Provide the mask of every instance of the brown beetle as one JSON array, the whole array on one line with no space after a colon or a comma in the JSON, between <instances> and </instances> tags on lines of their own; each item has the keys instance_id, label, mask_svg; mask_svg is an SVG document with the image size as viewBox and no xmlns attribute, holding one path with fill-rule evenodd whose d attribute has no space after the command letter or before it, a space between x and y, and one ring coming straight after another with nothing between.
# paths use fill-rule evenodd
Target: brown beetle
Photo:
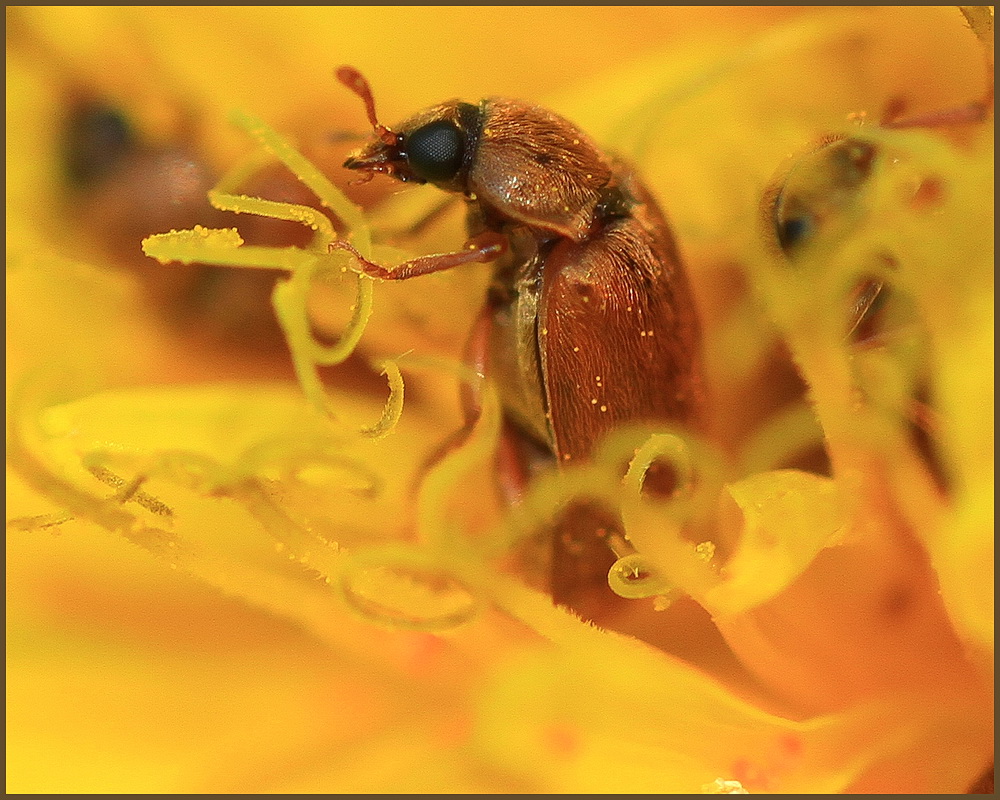
<instances>
[{"instance_id":1,"label":"brown beetle","mask_svg":"<svg viewBox=\"0 0 1000 800\"><path fill-rule=\"evenodd\" d=\"M343 67L337 77L363 99L375 136L343 166L371 175L382 172L404 182L428 183L465 197L469 240L461 251L420 257L389 269L358 257L365 274L387 280L408 279L472 262L496 262L486 304L469 346L468 359L495 380L508 418L518 430L544 446L561 464L587 458L601 437L624 423L646 422L696 425L702 403L698 322L687 278L669 227L654 199L627 164L602 152L586 134L564 118L527 102L495 97L473 104L453 100L424 110L392 130L378 122L369 86L355 69ZM556 602L568 602L591 571L606 591L605 577L614 557L590 527L589 542L578 532L557 538L552 589Z\"/></svg>"},{"instance_id":2,"label":"brown beetle","mask_svg":"<svg viewBox=\"0 0 1000 800\"><path fill-rule=\"evenodd\" d=\"M761 201L765 234L778 248L791 268L795 268L802 255L819 240L829 243L847 240L870 211L866 203L865 188L879 162L889 157L875 141L862 135L827 135L781 170ZM849 292L845 309L845 342L856 351L877 349L890 352L893 340L908 341L911 352L918 346L921 324L912 300L883 276L899 270L897 255L887 251L879 253L873 271L883 277L861 277ZM930 359L924 355L922 369L911 377L914 382L904 418L911 441L941 491L946 494L951 486L940 448L937 415L930 400L933 393L927 368ZM933 129L944 135L961 131L964 126L984 122L993 103L991 84L984 98L957 107L938 110L914 116L905 116L906 98L899 96L891 97L882 112L879 127L900 129L917 128ZM941 177L927 176L914 189L908 204L914 209L928 209L940 201L943 190Z\"/></svg>"}]
</instances>

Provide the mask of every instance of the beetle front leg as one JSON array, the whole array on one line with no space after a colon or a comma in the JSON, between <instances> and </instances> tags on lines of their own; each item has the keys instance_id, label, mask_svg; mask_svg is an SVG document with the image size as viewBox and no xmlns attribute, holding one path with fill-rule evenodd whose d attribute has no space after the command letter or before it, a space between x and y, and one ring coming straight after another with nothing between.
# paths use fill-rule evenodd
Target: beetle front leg
<instances>
[{"instance_id":1,"label":"beetle front leg","mask_svg":"<svg viewBox=\"0 0 1000 800\"><path fill-rule=\"evenodd\" d=\"M507 248L506 240L502 235L492 232L484 232L469 240L464 251L423 256L402 263L392 268L388 268L364 258L351 244L343 240L336 240L329 245L329 250L340 249L347 250L356 258L361 267L362 272L370 277L386 280L404 280L434 273L470 263L484 263L496 260Z\"/></svg>"}]
</instances>

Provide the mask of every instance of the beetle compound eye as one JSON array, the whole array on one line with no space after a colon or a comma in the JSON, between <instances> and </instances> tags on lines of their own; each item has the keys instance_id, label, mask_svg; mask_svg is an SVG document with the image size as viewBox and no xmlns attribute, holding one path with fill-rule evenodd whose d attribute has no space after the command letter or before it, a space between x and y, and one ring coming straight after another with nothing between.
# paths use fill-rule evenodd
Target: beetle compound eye
<instances>
[{"instance_id":1,"label":"beetle compound eye","mask_svg":"<svg viewBox=\"0 0 1000 800\"><path fill-rule=\"evenodd\" d=\"M802 247L814 241L819 234L834 235L863 213L861 192L871 172L877 153L874 145L857 139L841 139L803 156L790 171L775 198L773 210L773 221L776 237L786 255L793 258Z\"/></svg>"},{"instance_id":2,"label":"beetle compound eye","mask_svg":"<svg viewBox=\"0 0 1000 800\"><path fill-rule=\"evenodd\" d=\"M73 188L84 189L93 186L114 173L124 159L134 151L137 143L134 132L127 119L119 109L100 102L92 102L80 106L73 111L68 121L63 140L63 166L67 180Z\"/></svg>"},{"instance_id":3,"label":"beetle compound eye","mask_svg":"<svg viewBox=\"0 0 1000 800\"><path fill-rule=\"evenodd\" d=\"M417 177L430 182L446 181L455 177L461 167L464 153L464 136L456 125L448 121L441 120L419 127L407 136L404 145L409 166Z\"/></svg>"},{"instance_id":4,"label":"beetle compound eye","mask_svg":"<svg viewBox=\"0 0 1000 800\"><path fill-rule=\"evenodd\" d=\"M783 197L779 196L775 214L775 224L776 232L781 248L787 255L791 255L797 247L810 238L816 227L816 221L808 210L801 208L795 210L787 207Z\"/></svg>"}]
</instances>

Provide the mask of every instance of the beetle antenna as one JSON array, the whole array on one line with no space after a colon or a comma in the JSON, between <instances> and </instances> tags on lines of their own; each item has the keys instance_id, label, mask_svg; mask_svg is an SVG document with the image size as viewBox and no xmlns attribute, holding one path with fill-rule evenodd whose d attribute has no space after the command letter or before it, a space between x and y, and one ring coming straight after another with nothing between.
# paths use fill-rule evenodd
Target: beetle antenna
<instances>
[{"instance_id":1,"label":"beetle antenna","mask_svg":"<svg viewBox=\"0 0 1000 800\"><path fill-rule=\"evenodd\" d=\"M396 135L390 129L379 122L376 114L374 100L369 84L362 74L356 69L347 65L337 68L336 75L337 79L350 90L362 99L365 106L368 119L376 134L387 144L393 144L396 140Z\"/></svg>"}]
</instances>

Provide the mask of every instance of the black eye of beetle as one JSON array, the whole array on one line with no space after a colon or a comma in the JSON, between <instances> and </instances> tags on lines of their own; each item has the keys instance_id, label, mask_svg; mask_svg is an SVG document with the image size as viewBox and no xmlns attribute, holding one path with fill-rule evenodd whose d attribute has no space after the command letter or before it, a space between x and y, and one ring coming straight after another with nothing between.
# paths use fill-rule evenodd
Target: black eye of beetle
<instances>
[{"instance_id":1,"label":"black eye of beetle","mask_svg":"<svg viewBox=\"0 0 1000 800\"><path fill-rule=\"evenodd\" d=\"M460 130L454 123L444 120L440 120L420 127L407 136L405 146L408 164L418 178L431 182L446 181L456 176L462 164L464 152L464 138Z\"/></svg>"},{"instance_id":2,"label":"black eye of beetle","mask_svg":"<svg viewBox=\"0 0 1000 800\"><path fill-rule=\"evenodd\" d=\"M113 173L123 159L133 152L137 144L135 134L123 113L112 106L97 101L80 106L72 112L65 129L63 141L63 166L68 183L76 189L85 189L96 184Z\"/></svg>"},{"instance_id":3,"label":"black eye of beetle","mask_svg":"<svg viewBox=\"0 0 1000 800\"><path fill-rule=\"evenodd\" d=\"M785 182L775 199L772 213L778 242L786 255L793 258L800 249L819 235L843 235L844 227L864 211L860 192L871 173L877 153L874 145L857 139L839 139L803 157L786 177Z\"/></svg>"},{"instance_id":4,"label":"black eye of beetle","mask_svg":"<svg viewBox=\"0 0 1000 800\"><path fill-rule=\"evenodd\" d=\"M808 239L815 231L815 220L807 214L777 220L777 234L780 245L785 253L789 254L799 245Z\"/></svg>"}]
</instances>

